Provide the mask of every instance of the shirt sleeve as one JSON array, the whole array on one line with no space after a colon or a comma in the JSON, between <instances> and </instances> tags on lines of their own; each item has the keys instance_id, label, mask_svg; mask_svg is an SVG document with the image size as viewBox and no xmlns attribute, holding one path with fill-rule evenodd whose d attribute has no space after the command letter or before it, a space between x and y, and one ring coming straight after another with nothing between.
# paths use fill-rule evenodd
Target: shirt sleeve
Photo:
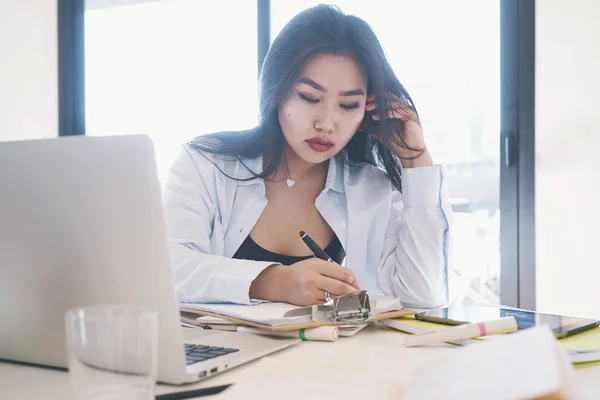
<instances>
[{"instance_id":1,"label":"shirt sleeve","mask_svg":"<svg viewBox=\"0 0 600 400\"><path fill-rule=\"evenodd\" d=\"M170 169L164 195L165 216L176 289L180 302L225 303L251 304L255 302L249 298L249 291L252 281L267 267L275 263L233 259L211 253L211 237L218 205L216 194L217 187L213 176L215 167L205 156L193 157L189 148L184 148Z\"/></svg>"},{"instance_id":2,"label":"shirt sleeve","mask_svg":"<svg viewBox=\"0 0 600 400\"><path fill-rule=\"evenodd\" d=\"M431 308L443 306L448 303L448 253L452 212L441 166L433 166L402 169L403 194L394 189L390 218L386 232L382 257L377 269L379 285L384 294L398 298L406 306L412 308Z\"/></svg>"}]
</instances>

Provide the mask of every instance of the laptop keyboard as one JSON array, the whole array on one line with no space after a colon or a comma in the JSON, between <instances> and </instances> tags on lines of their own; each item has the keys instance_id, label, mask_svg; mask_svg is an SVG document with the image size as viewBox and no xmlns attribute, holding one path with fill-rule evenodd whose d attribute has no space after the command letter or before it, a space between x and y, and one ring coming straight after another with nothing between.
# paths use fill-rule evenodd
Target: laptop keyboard
<instances>
[{"instance_id":1,"label":"laptop keyboard","mask_svg":"<svg viewBox=\"0 0 600 400\"><path fill-rule=\"evenodd\" d=\"M208 346L191 344L185 343L186 363L188 365L214 358L221 356L239 351L239 349Z\"/></svg>"}]
</instances>

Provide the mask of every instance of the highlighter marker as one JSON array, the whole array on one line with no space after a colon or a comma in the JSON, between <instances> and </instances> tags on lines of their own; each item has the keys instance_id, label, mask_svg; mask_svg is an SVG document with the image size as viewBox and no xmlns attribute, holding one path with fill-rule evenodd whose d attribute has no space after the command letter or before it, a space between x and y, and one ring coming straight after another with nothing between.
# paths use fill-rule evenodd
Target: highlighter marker
<instances>
[{"instance_id":1,"label":"highlighter marker","mask_svg":"<svg viewBox=\"0 0 600 400\"><path fill-rule=\"evenodd\" d=\"M475 338L495 334L501 334L513 332L518 330L516 319L512 316L483 322L466 324L442 330L419 335L407 336L404 343L406 347L418 346L433 343Z\"/></svg>"},{"instance_id":2,"label":"highlighter marker","mask_svg":"<svg viewBox=\"0 0 600 400\"><path fill-rule=\"evenodd\" d=\"M254 327L247 326L227 325L214 325L206 324L200 327L207 330L225 331L269 336L295 338L298 338L304 341L326 341L331 342L336 341L339 337L339 328L336 326L324 326L287 331L271 331ZM197 326L193 326L194 328L198 328Z\"/></svg>"},{"instance_id":3,"label":"highlighter marker","mask_svg":"<svg viewBox=\"0 0 600 400\"><path fill-rule=\"evenodd\" d=\"M237 328L237 332L246 333L259 334L269 336L285 337L294 338L299 338L304 341L325 341L332 342L337 340L339 336L339 328L336 326L323 326L319 327L288 331L270 331L252 327L241 326Z\"/></svg>"}]
</instances>

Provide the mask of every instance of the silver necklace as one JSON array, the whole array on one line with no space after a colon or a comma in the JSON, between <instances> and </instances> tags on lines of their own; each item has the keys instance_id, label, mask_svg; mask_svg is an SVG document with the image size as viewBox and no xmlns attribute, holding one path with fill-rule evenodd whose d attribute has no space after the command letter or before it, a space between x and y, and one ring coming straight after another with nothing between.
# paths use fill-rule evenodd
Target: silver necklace
<instances>
[{"instance_id":1,"label":"silver necklace","mask_svg":"<svg viewBox=\"0 0 600 400\"><path fill-rule=\"evenodd\" d=\"M296 183L296 182L305 178L310 175L311 175L310 171L309 173L305 175L300 178L296 179L292 179L288 174L288 177L286 179L286 183L289 188L293 187Z\"/></svg>"},{"instance_id":2,"label":"silver necklace","mask_svg":"<svg viewBox=\"0 0 600 400\"><path fill-rule=\"evenodd\" d=\"M289 178L287 178L286 181L287 186L291 188L291 187L295 185L296 181L296 180Z\"/></svg>"},{"instance_id":3,"label":"silver necklace","mask_svg":"<svg viewBox=\"0 0 600 400\"><path fill-rule=\"evenodd\" d=\"M286 179L286 183L289 188L293 187L296 183L298 181L303 179L309 175L308 173L307 175L306 175L302 177L297 179L292 179L288 174L288 177Z\"/></svg>"},{"instance_id":4,"label":"silver necklace","mask_svg":"<svg viewBox=\"0 0 600 400\"><path fill-rule=\"evenodd\" d=\"M292 179L292 178L288 176L287 178L273 181L274 182L281 182L285 181L287 185L289 188L293 187L296 183L298 181L307 176L303 176L303 177L296 179Z\"/></svg>"},{"instance_id":5,"label":"silver necklace","mask_svg":"<svg viewBox=\"0 0 600 400\"><path fill-rule=\"evenodd\" d=\"M312 172L310 172L305 175L299 178L295 179L291 178L288 173L288 177L285 180L288 187L291 188L295 185L297 181L301 180L312 174Z\"/></svg>"}]
</instances>

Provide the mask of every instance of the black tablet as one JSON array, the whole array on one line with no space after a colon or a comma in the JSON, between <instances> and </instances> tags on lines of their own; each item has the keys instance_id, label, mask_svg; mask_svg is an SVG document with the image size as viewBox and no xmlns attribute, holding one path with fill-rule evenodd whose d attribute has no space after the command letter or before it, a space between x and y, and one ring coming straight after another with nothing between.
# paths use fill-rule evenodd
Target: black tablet
<instances>
[{"instance_id":1,"label":"black tablet","mask_svg":"<svg viewBox=\"0 0 600 400\"><path fill-rule=\"evenodd\" d=\"M595 320L539 313L530 311L517 310L506 307L500 306L473 304L461 304L448 307L430 310L415 314L415 318L420 320L450 325L458 325L468 323L487 321L510 316L514 316L517 321L518 329L526 329L537 325L546 324L552 329L557 338L570 336L583 331L594 328L600 325L600 321Z\"/></svg>"}]
</instances>

